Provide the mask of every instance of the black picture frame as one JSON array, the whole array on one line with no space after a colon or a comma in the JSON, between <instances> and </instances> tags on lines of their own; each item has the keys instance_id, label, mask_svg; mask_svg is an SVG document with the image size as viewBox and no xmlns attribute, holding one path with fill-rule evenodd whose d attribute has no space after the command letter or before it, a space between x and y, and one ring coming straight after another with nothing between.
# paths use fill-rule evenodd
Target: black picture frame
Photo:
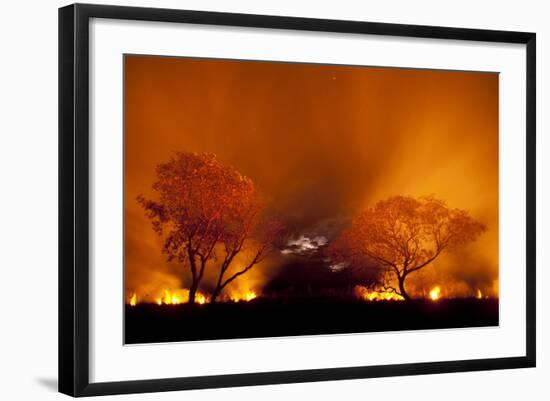
<instances>
[{"instance_id":1,"label":"black picture frame","mask_svg":"<svg viewBox=\"0 0 550 401\"><path fill-rule=\"evenodd\" d=\"M87 396L227 387L368 378L379 377L534 367L536 363L535 270L536 218L535 214L536 78L536 33L439 27L257 15L81 4L74 4L59 9L59 391L72 396ZM526 231L527 235L526 254L526 355L516 357L386 365L205 376L112 382L90 383L89 376L89 182L89 80L88 76L89 46L89 22L91 18L151 21L344 33L524 44L526 48L526 190Z\"/></svg>"}]
</instances>

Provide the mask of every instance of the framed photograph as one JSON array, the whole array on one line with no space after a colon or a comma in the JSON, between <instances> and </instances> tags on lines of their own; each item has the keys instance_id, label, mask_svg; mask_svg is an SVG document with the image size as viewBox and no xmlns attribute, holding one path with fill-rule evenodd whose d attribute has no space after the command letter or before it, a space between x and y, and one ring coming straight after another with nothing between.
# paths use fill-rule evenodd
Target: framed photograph
<instances>
[{"instance_id":1,"label":"framed photograph","mask_svg":"<svg viewBox=\"0 0 550 401\"><path fill-rule=\"evenodd\" d=\"M84 396L533 367L535 360L535 33L223 13L77 4L59 9L59 391L74 396Z\"/></svg>"}]
</instances>

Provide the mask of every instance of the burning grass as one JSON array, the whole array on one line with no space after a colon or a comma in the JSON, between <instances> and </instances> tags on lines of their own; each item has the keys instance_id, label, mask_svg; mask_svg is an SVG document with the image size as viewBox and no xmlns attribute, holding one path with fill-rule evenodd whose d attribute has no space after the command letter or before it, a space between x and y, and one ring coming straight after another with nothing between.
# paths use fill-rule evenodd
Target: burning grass
<instances>
[{"instance_id":1,"label":"burning grass","mask_svg":"<svg viewBox=\"0 0 550 401\"><path fill-rule=\"evenodd\" d=\"M133 307L139 304L174 305L179 305L189 303L189 289L175 289L177 290L164 289L152 298L149 294L141 296L134 292L130 294L126 304ZM336 299L347 298L351 296L358 300L366 302L395 301L400 302L405 301L403 297L394 290L386 290L378 288L371 288L357 284L353 289L353 294L340 294ZM477 289L474 293L465 295L453 295L437 284L432 288L423 296L417 296L416 300L424 300L438 301L444 299L464 299L468 298L485 299L491 299L493 298L483 294L481 290ZM217 303L222 303L249 302L255 300L265 298L256 290L248 289L241 291L234 290L218 298ZM209 295L198 291L195 295L195 303L201 305L211 303L211 299ZM269 296L270 299L278 297ZM281 298L289 298L284 296Z\"/></svg>"},{"instance_id":2,"label":"burning grass","mask_svg":"<svg viewBox=\"0 0 550 401\"><path fill-rule=\"evenodd\" d=\"M189 303L189 289L178 289L174 290L168 289L163 289L154 296L146 294L140 298L137 293L133 292L127 300L127 305L134 307L139 304L155 304L159 306L166 305L179 305ZM248 302L257 298L258 296L256 292L250 289L243 292L233 291L228 295L222 297L216 302ZM212 302L211 301L210 295L197 291L195 295L195 303L201 305Z\"/></svg>"}]
</instances>

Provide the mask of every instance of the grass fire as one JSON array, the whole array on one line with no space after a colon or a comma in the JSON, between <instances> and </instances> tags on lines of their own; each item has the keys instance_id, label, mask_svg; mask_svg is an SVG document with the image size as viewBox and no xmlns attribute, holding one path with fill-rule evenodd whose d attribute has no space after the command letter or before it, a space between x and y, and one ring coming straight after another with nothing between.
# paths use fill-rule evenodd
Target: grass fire
<instances>
[{"instance_id":1,"label":"grass fire","mask_svg":"<svg viewBox=\"0 0 550 401\"><path fill-rule=\"evenodd\" d=\"M177 305L184 304L189 302L189 289L179 289L177 290L164 290L162 296L156 297L154 302L146 295L139 301L136 293L132 294L126 303L130 306L135 306L139 303L143 304L170 305ZM401 302L405 300L402 296L395 292L381 289L377 290L359 285L354 286L354 297L358 300L366 302L393 301ZM457 295L443 298L442 294L442 290L440 286L435 286L429 292L427 298L415 298L418 300L424 299L426 300L437 301L441 299L466 299L470 298L483 299L489 299L489 296L483 297L482 292L479 290L469 296L461 296ZM263 299L262 295L252 290L241 293L234 292L229 296L220 298L217 302L249 302L258 299ZM212 303L209 295L198 292L195 296L195 302L200 305ZM338 298L352 298L347 293L342 293ZM272 299L277 298L271 295L264 299Z\"/></svg>"}]
</instances>

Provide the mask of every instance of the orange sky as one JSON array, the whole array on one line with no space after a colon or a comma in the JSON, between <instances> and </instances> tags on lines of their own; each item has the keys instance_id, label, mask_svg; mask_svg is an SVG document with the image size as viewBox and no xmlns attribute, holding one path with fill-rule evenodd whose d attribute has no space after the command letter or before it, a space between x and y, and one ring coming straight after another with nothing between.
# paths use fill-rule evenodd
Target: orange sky
<instances>
[{"instance_id":1,"label":"orange sky","mask_svg":"<svg viewBox=\"0 0 550 401\"><path fill-rule=\"evenodd\" d=\"M456 273L477 271L488 283L498 275L498 74L284 63L155 57L125 56L125 169L126 289L134 289L151 275L169 282L177 281L177 266L169 266L160 252L161 242L135 200L139 193L150 197L156 164L166 161L173 151L210 152L251 178L285 216L307 235L332 235L358 210L379 200L398 194L418 196L432 194L447 201L450 206L465 209L488 226L488 231L463 254L449 256L440 262Z\"/></svg>"}]
</instances>

